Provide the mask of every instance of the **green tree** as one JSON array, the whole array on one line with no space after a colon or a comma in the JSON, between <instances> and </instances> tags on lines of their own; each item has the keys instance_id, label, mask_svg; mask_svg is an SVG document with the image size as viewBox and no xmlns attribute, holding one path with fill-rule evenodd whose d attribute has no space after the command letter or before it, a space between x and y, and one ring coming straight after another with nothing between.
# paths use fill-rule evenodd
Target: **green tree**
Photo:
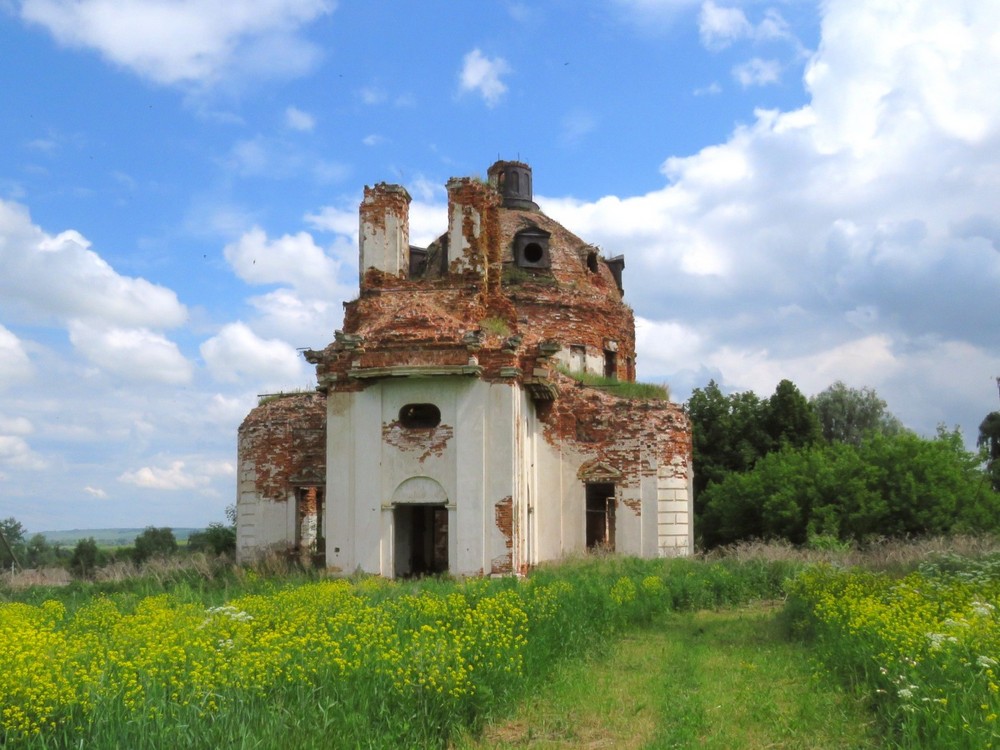
<instances>
[{"instance_id":1,"label":"green tree","mask_svg":"<svg viewBox=\"0 0 1000 750\"><path fill-rule=\"evenodd\" d=\"M16 562L24 565L24 536L26 531L22 524L13 517L0 520L0 532L4 538L0 543L0 566L9 567Z\"/></svg>"},{"instance_id":2,"label":"green tree","mask_svg":"<svg viewBox=\"0 0 1000 750\"><path fill-rule=\"evenodd\" d=\"M167 556L176 552L178 547L174 534L169 527L158 527L148 526L136 537L133 550L133 558L136 563L142 563L154 556Z\"/></svg>"},{"instance_id":3,"label":"green tree","mask_svg":"<svg viewBox=\"0 0 1000 750\"><path fill-rule=\"evenodd\" d=\"M865 436L872 433L894 435L904 430L902 423L888 411L886 402L880 398L875 390L867 387L857 389L848 387L841 381L837 381L809 400L819 420L823 437L830 442L844 442L859 446Z\"/></svg>"},{"instance_id":4,"label":"green tree","mask_svg":"<svg viewBox=\"0 0 1000 750\"><path fill-rule=\"evenodd\" d=\"M1000 412L990 412L979 426L977 445L985 451L985 458L992 485L995 490L1000 491Z\"/></svg>"},{"instance_id":5,"label":"green tree","mask_svg":"<svg viewBox=\"0 0 1000 750\"><path fill-rule=\"evenodd\" d=\"M57 564L59 552L58 548L49 543L43 534L38 533L31 536L25 544L25 566L35 568L50 566Z\"/></svg>"},{"instance_id":6,"label":"green tree","mask_svg":"<svg viewBox=\"0 0 1000 750\"><path fill-rule=\"evenodd\" d=\"M234 555L236 548L236 528L217 522L213 522L203 531L195 532L191 534L188 540L188 550L210 553L216 555Z\"/></svg>"},{"instance_id":7,"label":"green tree","mask_svg":"<svg viewBox=\"0 0 1000 750\"><path fill-rule=\"evenodd\" d=\"M83 578L93 577L94 572L100 564L101 556L97 543L93 537L78 540L70 559L70 570L76 575Z\"/></svg>"},{"instance_id":8,"label":"green tree","mask_svg":"<svg viewBox=\"0 0 1000 750\"><path fill-rule=\"evenodd\" d=\"M778 383L773 395L768 399L764 413L764 427L771 441L771 449L778 449L786 447L802 447L816 443L822 435L819 421L814 409L806 398L791 381L784 379Z\"/></svg>"},{"instance_id":9,"label":"green tree","mask_svg":"<svg viewBox=\"0 0 1000 750\"><path fill-rule=\"evenodd\" d=\"M695 516L699 518L703 508L700 499L703 492L710 484L721 481L730 473L747 471L769 448L770 440L764 428L765 404L752 392L736 393L726 396L715 381L711 380L704 389L694 389L685 406L692 424L693 443Z\"/></svg>"}]
</instances>

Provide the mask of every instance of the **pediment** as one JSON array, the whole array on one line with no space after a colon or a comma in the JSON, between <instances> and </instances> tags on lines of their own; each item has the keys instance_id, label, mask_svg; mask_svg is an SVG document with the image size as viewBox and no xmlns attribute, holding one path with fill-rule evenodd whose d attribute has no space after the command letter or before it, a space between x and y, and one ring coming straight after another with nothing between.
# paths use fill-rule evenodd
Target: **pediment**
<instances>
[{"instance_id":1,"label":"pediment","mask_svg":"<svg viewBox=\"0 0 1000 750\"><path fill-rule=\"evenodd\" d=\"M578 472L578 478L586 482L619 482L623 477L622 472L608 464L595 459L587 462L582 465Z\"/></svg>"}]
</instances>

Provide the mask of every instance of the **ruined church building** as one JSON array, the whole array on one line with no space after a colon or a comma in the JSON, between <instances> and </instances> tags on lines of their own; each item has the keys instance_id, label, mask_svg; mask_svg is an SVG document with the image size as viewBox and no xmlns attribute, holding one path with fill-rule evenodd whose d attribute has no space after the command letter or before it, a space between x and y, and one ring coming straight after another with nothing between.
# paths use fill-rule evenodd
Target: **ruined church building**
<instances>
[{"instance_id":1,"label":"ruined church building","mask_svg":"<svg viewBox=\"0 0 1000 750\"><path fill-rule=\"evenodd\" d=\"M365 190L360 209L360 295L346 304L343 328L326 348L304 352L316 369L317 391L264 397L239 428L237 525L240 560L274 550L345 574L359 570L394 578L448 571L460 575L522 573L539 563L600 548L643 557L682 555L693 550L690 425L680 406L662 398L626 398L615 384L635 380L635 333L633 312L623 301L623 256L609 258L542 213L533 200L531 168L520 161L496 161L486 180L456 177L448 181L448 227L426 249L409 245L409 195L402 186L382 183ZM601 385L584 385L585 374L605 376Z\"/></svg>"}]
</instances>

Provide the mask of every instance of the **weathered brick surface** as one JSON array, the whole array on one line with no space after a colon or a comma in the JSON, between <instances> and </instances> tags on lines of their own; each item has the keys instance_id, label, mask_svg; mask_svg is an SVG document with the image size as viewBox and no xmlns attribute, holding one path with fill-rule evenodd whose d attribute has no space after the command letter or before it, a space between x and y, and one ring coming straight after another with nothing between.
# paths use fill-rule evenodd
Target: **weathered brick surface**
<instances>
[{"instance_id":1,"label":"weathered brick surface","mask_svg":"<svg viewBox=\"0 0 1000 750\"><path fill-rule=\"evenodd\" d=\"M256 472L255 483L257 493L263 500L284 501L292 494L295 486L293 479L309 479L308 484L323 484L325 480L326 397L319 393L298 393L278 396L252 410L244 420L238 431L240 463L252 462Z\"/></svg>"},{"instance_id":2,"label":"weathered brick surface","mask_svg":"<svg viewBox=\"0 0 1000 750\"><path fill-rule=\"evenodd\" d=\"M510 574L513 570L513 550L514 528L513 499L510 495L495 503L495 520L496 526L505 539L506 553L492 559L491 573L496 574Z\"/></svg>"},{"instance_id":3,"label":"weathered brick surface","mask_svg":"<svg viewBox=\"0 0 1000 750\"><path fill-rule=\"evenodd\" d=\"M450 425L442 424L435 427L425 428L403 427L397 419L382 425L382 436L383 442L404 451L420 452L416 460L422 464L432 456L441 456L454 434L454 430Z\"/></svg>"}]
</instances>

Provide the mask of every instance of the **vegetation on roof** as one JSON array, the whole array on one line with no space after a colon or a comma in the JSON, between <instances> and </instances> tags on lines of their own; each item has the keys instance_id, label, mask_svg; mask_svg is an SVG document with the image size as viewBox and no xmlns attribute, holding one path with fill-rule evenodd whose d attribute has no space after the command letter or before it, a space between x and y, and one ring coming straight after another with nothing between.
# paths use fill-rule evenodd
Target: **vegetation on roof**
<instances>
[{"instance_id":1,"label":"vegetation on roof","mask_svg":"<svg viewBox=\"0 0 1000 750\"><path fill-rule=\"evenodd\" d=\"M282 399L297 396L314 392L310 389L301 388L269 394L258 394L258 406L262 406L268 403Z\"/></svg>"},{"instance_id":2,"label":"vegetation on roof","mask_svg":"<svg viewBox=\"0 0 1000 750\"><path fill-rule=\"evenodd\" d=\"M669 386L663 385L619 380L615 378L579 371L571 371L562 365L556 368L563 374L586 386L598 388L623 398L642 400L670 400Z\"/></svg>"}]
</instances>

